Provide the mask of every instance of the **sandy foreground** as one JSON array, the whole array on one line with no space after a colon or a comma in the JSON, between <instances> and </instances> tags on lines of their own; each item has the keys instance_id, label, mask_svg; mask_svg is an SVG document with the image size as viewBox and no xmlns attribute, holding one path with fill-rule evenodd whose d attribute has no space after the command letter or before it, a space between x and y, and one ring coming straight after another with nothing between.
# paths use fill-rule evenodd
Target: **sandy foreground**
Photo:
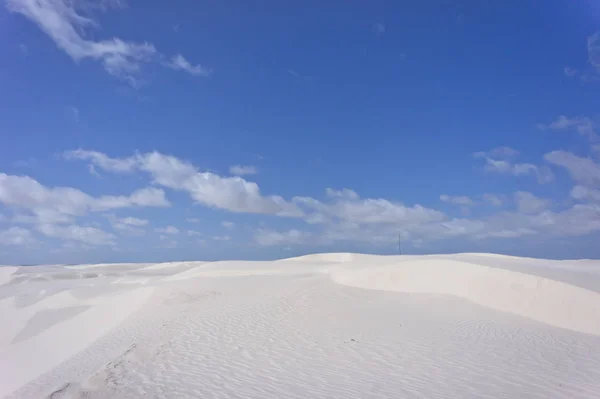
<instances>
[{"instance_id":1,"label":"sandy foreground","mask_svg":"<svg viewBox=\"0 0 600 399\"><path fill-rule=\"evenodd\" d=\"M600 398L600 261L553 261L486 254L467 254L428 256L381 256L354 254L321 254L270 262L181 262L154 264L112 264L69 266L0 267L0 397L13 398L498 398Z\"/></svg>"}]
</instances>

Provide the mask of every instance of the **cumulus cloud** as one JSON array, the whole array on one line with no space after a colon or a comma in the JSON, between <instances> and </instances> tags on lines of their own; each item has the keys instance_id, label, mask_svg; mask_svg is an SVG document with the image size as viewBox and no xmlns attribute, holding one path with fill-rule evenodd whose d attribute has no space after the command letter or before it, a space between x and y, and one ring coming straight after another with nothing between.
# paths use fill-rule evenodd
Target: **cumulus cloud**
<instances>
[{"instance_id":1,"label":"cumulus cloud","mask_svg":"<svg viewBox=\"0 0 600 399\"><path fill-rule=\"evenodd\" d=\"M67 158L85 160L89 161L98 167L113 172L130 172L134 170L142 171L150 174L156 184L176 190L187 192L194 200L207 206L242 213L273 214L273 215L297 217L302 215L301 211L295 204L288 202L280 196L263 196L258 185L239 177L225 177L209 172L201 172L192 164L174 157L156 152L135 155L129 158L117 159L92 151L77 150L66 153ZM119 165L118 169L114 165Z\"/></svg>"},{"instance_id":2,"label":"cumulus cloud","mask_svg":"<svg viewBox=\"0 0 600 399\"><path fill-rule=\"evenodd\" d=\"M170 205L166 199L163 191L156 188L146 188L138 190L127 196L107 196L93 197L75 188L63 187L48 188L30 177L9 175L0 172L0 203L18 209L27 211L31 215L22 215L18 218L24 222L28 221L42 223L67 223L72 221L73 217L84 215L89 212L101 211L138 206L165 207Z\"/></svg>"},{"instance_id":3,"label":"cumulus cloud","mask_svg":"<svg viewBox=\"0 0 600 399\"><path fill-rule=\"evenodd\" d=\"M54 41L57 46L71 57L76 62L86 59L96 60L101 63L105 70L112 75L127 80L134 86L140 83L138 77L143 65L153 61L160 60L162 56L151 43L126 41L116 37L111 39L103 40L95 40L85 33L100 26L88 15L92 8L89 2L81 0L7 0L7 8L11 11L22 15L33 22ZM205 69L198 66L191 66L182 56L176 55L171 62L179 69L191 73L204 76Z\"/></svg>"},{"instance_id":4,"label":"cumulus cloud","mask_svg":"<svg viewBox=\"0 0 600 399\"><path fill-rule=\"evenodd\" d=\"M27 245L36 242L30 230L23 228L14 226L10 228L5 230L0 230L0 245L5 246L16 246Z\"/></svg>"},{"instance_id":5,"label":"cumulus cloud","mask_svg":"<svg viewBox=\"0 0 600 399\"><path fill-rule=\"evenodd\" d=\"M517 237L539 235L581 235L600 229L600 221L596 224L597 210L592 203L593 193L574 192L573 196L589 202L556 212L551 210L552 202L524 191L513 194L516 210L502 212L479 218L452 217L438 210L418 204L408 204L384 198L362 198L352 189L326 189L322 199L310 197L294 197L289 201L277 196L264 196L257 184L238 177L225 177L202 171L190 163L175 157L155 152L135 155L125 158L113 158L101 153L78 150L68 154L70 158L86 160L97 167L115 173L127 173L140 172L149 174L154 184L188 193L196 202L212 207L237 212L266 214L297 217L314 226L318 226L319 231L307 232L300 228L283 231L260 229L255 232L254 241L260 246L294 244L292 243L329 244L339 241L369 242L375 245L395 245L400 234L407 243L428 242L451 239L513 239ZM484 159L490 171L515 175L533 175L543 182L552 178L549 168L516 162L519 152L508 147L500 147L487 152L474 154L477 158ZM475 202L470 197L443 195L439 199L465 208ZM503 206L506 200L499 195L483 194L482 200L494 206ZM579 180L589 182L595 179L589 169ZM546 158L551 163L560 164L562 158L547 154ZM214 241L228 241L231 236L213 236Z\"/></svg>"},{"instance_id":6,"label":"cumulus cloud","mask_svg":"<svg viewBox=\"0 0 600 399\"><path fill-rule=\"evenodd\" d=\"M250 175L254 175L258 173L258 169L254 166L249 165L243 166L245 165L234 165L229 168L230 174L238 176Z\"/></svg>"}]
</instances>

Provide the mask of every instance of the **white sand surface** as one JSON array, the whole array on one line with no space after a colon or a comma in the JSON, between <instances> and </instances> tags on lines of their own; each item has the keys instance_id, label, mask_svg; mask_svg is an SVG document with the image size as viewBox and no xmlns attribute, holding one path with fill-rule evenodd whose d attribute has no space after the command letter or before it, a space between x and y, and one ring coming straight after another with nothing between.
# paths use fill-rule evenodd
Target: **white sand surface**
<instances>
[{"instance_id":1,"label":"white sand surface","mask_svg":"<svg viewBox=\"0 0 600 399\"><path fill-rule=\"evenodd\" d=\"M114 264L66 266L0 267L0 398L462 398L600 398L600 261L556 261L485 254L466 254L423 256L380 256L344 253L311 255L271 262L173 262L162 264Z\"/></svg>"}]
</instances>

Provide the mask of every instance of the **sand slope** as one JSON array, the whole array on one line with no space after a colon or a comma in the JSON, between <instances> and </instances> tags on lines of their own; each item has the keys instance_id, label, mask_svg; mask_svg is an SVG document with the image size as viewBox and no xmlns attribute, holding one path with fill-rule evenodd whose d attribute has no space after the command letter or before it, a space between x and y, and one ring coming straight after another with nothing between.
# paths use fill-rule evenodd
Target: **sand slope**
<instances>
[{"instance_id":1,"label":"sand slope","mask_svg":"<svg viewBox=\"0 0 600 399\"><path fill-rule=\"evenodd\" d=\"M129 264L0 268L0 398L124 398L147 397L281 398L380 397L419 398L600 398L600 262L552 261L483 254L466 254L431 256L377 256L357 254L318 254L270 262L174 262L163 264Z\"/></svg>"}]
</instances>

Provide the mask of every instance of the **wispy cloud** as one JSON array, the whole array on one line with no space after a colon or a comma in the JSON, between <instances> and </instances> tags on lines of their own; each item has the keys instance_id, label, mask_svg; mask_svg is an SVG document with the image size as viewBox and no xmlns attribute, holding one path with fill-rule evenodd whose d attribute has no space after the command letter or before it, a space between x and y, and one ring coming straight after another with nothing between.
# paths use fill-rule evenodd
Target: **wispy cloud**
<instances>
[{"instance_id":1,"label":"wispy cloud","mask_svg":"<svg viewBox=\"0 0 600 399\"><path fill-rule=\"evenodd\" d=\"M79 109L75 107L71 107L70 109L72 116L73 120L76 124L79 123L80 119L80 113Z\"/></svg>"},{"instance_id":2,"label":"wispy cloud","mask_svg":"<svg viewBox=\"0 0 600 399\"><path fill-rule=\"evenodd\" d=\"M172 235L178 234L180 232L179 229L173 226L168 226L160 228L155 228L154 231L160 233Z\"/></svg>"},{"instance_id":3,"label":"wispy cloud","mask_svg":"<svg viewBox=\"0 0 600 399\"><path fill-rule=\"evenodd\" d=\"M0 246L17 246L32 244L35 240L30 230L23 228L14 226L10 228L5 230L0 230Z\"/></svg>"},{"instance_id":4,"label":"wispy cloud","mask_svg":"<svg viewBox=\"0 0 600 399\"><path fill-rule=\"evenodd\" d=\"M31 168L36 166L38 162L36 158L32 157L29 157L29 158L17 161L14 164L15 167L22 168Z\"/></svg>"},{"instance_id":5,"label":"wispy cloud","mask_svg":"<svg viewBox=\"0 0 600 399\"><path fill-rule=\"evenodd\" d=\"M311 234L294 229L283 232L274 231L274 230L259 229L255 233L254 238L257 243L262 246L268 246L296 244L300 244L304 242Z\"/></svg>"},{"instance_id":6,"label":"wispy cloud","mask_svg":"<svg viewBox=\"0 0 600 399\"><path fill-rule=\"evenodd\" d=\"M508 147L499 147L486 152L477 152L472 155L476 158L485 160L484 170L491 173L506 174L517 176L525 176L530 175L535 176L540 184L548 183L554 180L554 176L549 168L528 163L517 163L513 160L519 153Z\"/></svg>"},{"instance_id":7,"label":"wispy cloud","mask_svg":"<svg viewBox=\"0 0 600 399\"><path fill-rule=\"evenodd\" d=\"M445 195L445 194L440 196L440 200L444 202L450 203L455 205L466 206L470 206L474 204L474 201L470 198L466 196L453 196Z\"/></svg>"},{"instance_id":8,"label":"wispy cloud","mask_svg":"<svg viewBox=\"0 0 600 399\"><path fill-rule=\"evenodd\" d=\"M529 192L525 192L519 191L514 194L514 198L519 212L527 214L540 212L546 209L551 205L551 201L539 198Z\"/></svg>"},{"instance_id":9,"label":"wispy cloud","mask_svg":"<svg viewBox=\"0 0 600 399\"><path fill-rule=\"evenodd\" d=\"M587 42L587 49L589 66L582 69L578 69L567 65L564 69L564 75L570 78L576 78L585 83L595 83L600 82L600 31L598 31L588 37Z\"/></svg>"},{"instance_id":10,"label":"wispy cloud","mask_svg":"<svg viewBox=\"0 0 600 399\"><path fill-rule=\"evenodd\" d=\"M565 76L569 77L573 77L577 75L579 72L577 69L567 66L565 67L564 68L564 72Z\"/></svg>"},{"instance_id":11,"label":"wispy cloud","mask_svg":"<svg viewBox=\"0 0 600 399\"><path fill-rule=\"evenodd\" d=\"M569 131L567 130L575 131L591 140L597 139L598 135L596 131L596 125L593 120L587 117L577 116L571 118L561 114L556 120L548 124L538 124L538 128L542 130L558 130Z\"/></svg>"},{"instance_id":12,"label":"wispy cloud","mask_svg":"<svg viewBox=\"0 0 600 399\"><path fill-rule=\"evenodd\" d=\"M250 175L254 175L258 173L258 169L254 166L250 165L234 165L229 168L229 170L230 174L238 176Z\"/></svg>"},{"instance_id":13,"label":"wispy cloud","mask_svg":"<svg viewBox=\"0 0 600 399\"><path fill-rule=\"evenodd\" d=\"M308 75L303 75L297 72L296 70L292 69L288 69L288 73L294 77L301 80L308 81L312 80L313 78L312 76Z\"/></svg>"},{"instance_id":14,"label":"wispy cloud","mask_svg":"<svg viewBox=\"0 0 600 399\"><path fill-rule=\"evenodd\" d=\"M115 236L100 229L94 227L74 225L41 224L36 227L37 231L46 236L65 240L78 241L94 246L103 245L114 245Z\"/></svg>"},{"instance_id":15,"label":"wispy cloud","mask_svg":"<svg viewBox=\"0 0 600 399\"><path fill-rule=\"evenodd\" d=\"M192 75L199 76L208 77L213 73L212 69L207 68L199 64L195 65L191 64L187 59L180 54L177 54L171 58L171 59L166 65L171 68L175 70L180 70L188 73Z\"/></svg>"},{"instance_id":16,"label":"wispy cloud","mask_svg":"<svg viewBox=\"0 0 600 399\"><path fill-rule=\"evenodd\" d=\"M483 194L482 199L491 205L496 206L502 206L504 202L502 198L500 196L492 194Z\"/></svg>"},{"instance_id":17,"label":"wispy cloud","mask_svg":"<svg viewBox=\"0 0 600 399\"><path fill-rule=\"evenodd\" d=\"M373 24L373 31L378 35L383 35L386 31L386 26L384 23L380 22L377 22Z\"/></svg>"},{"instance_id":18,"label":"wispy cloud","mask_svg":"<svg viewBox=\"0 0 600 399\"><path fill-rule=\"evenodd\" d=\"M7 0L7 7L10 11L21 14L33 22L54 41L57 46L71 57L76 62L86 59L99 61L107 72L112 75L127 81L133 86L141 85L140 73L143 65L164 58L152 44L145 42L133 42L115 38L104 40L94 40L86 37L86 31L99 27L98 23L91 18L90 13L94 8L104 10L112 6L119 5L121 2L103 2L101 7L90 7L90 3L80 0ZM183 57L175 56L172 61L178 63L180 69L190 73L201 74L206 70L185 63Z\"/></svg>"}]
</instances>

